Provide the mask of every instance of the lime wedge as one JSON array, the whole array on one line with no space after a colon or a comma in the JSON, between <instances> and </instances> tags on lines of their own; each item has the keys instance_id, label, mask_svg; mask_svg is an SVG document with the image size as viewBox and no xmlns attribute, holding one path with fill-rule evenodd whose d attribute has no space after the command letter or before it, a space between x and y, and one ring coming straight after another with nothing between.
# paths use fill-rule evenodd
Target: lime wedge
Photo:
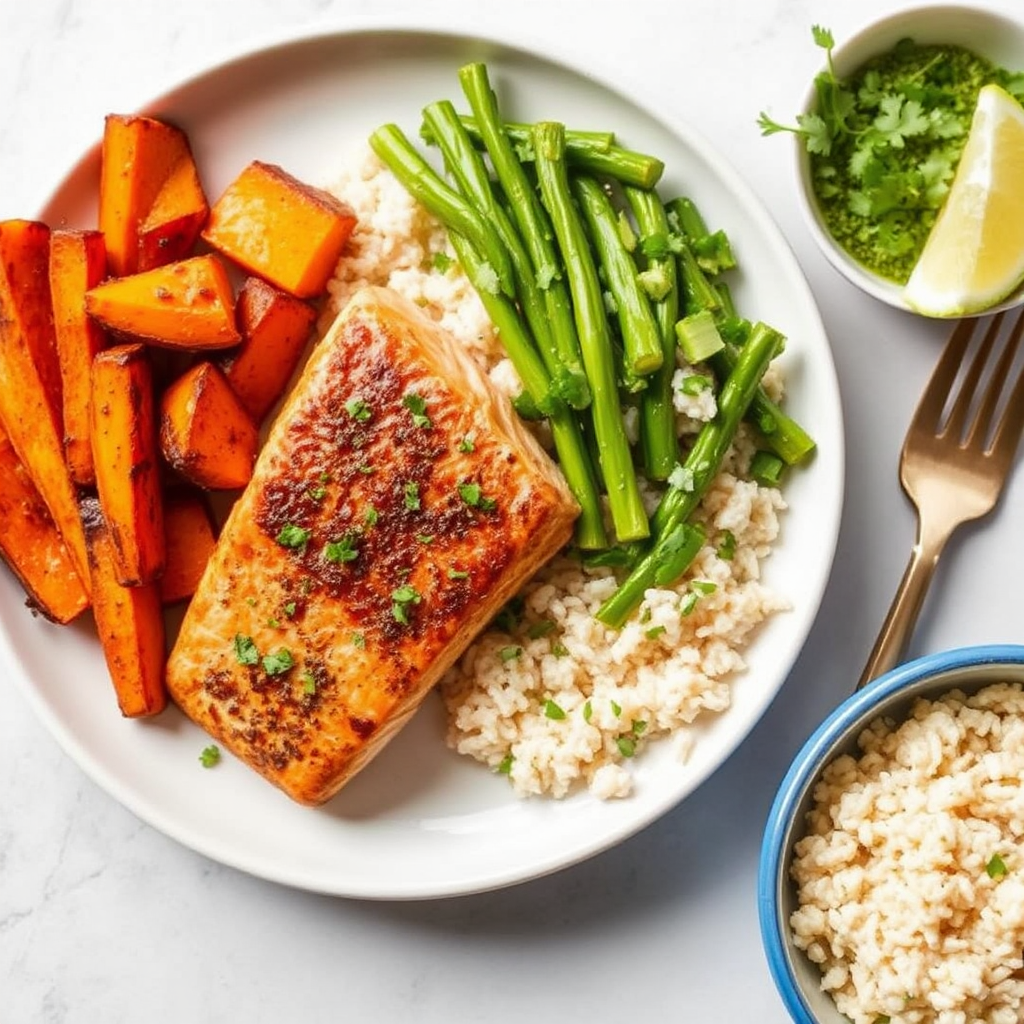
<instances>
[{"instance_id":1,"label":"lime wedge","mask_svg":"<svg viewBox=\"0 0 1024 1024\"><path fill-rule=\"evenodd\" d=\"M1024 106L997 84L982 87L967 138L949 193L904 290L905 301L914 309L929 316L946 317L977 313L1004 300L1024 279Z\"/></svg>"}]
</instances>

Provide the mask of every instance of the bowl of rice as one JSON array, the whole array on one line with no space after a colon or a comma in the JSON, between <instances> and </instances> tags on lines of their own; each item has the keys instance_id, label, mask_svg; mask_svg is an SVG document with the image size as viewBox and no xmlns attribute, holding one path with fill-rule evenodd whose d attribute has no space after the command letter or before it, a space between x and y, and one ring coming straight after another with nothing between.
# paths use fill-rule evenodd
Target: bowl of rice
<instances>
[{"instance_id":1,"label":"bowl of rice","mask_svg":"<svg viewBox=\"0 0 1024 1024\"><path fill-rule=\"evenodd\" d=\"M914 660L880 677L842 703L807 740L782 781L766 825L759 868L758 893L761 932L771 973L789 1013L798 1024L965 1024L976 1021L1016 1024L1024 1011L1024 661L1024 646L995 645L962 648Z\"/></svg>"}]
</instances>

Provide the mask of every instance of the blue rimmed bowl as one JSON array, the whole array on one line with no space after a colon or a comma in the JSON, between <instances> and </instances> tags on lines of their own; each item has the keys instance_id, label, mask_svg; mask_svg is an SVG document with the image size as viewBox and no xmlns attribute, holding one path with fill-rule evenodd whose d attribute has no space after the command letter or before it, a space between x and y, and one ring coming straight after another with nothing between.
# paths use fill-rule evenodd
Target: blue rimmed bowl
<instances>
[{"instance_id":1,"label":"blue rimmed bowl","mask_svg":"<svg viewBox=\"0 0 1024 1024\"><path fill-rule=\"evenodd\" d=\"M813 803L813 790L827 765L842 754L856 754L859 733L881 714L897 722L905 719L913 702L920 698L937 699L955 688L969 694L996 682L1024 683L1024 645L988 645L961 648L920 658L880 676L846 700L813 732L793 761L780 786L766 824L759 863L758 896L761 935L771 974L789 1013L796 1024L849 1024L849 1019L840 1013L829 994L821 990L821 972L793 942L789 921L797 905L796 892L789 875L795 843L804 835L806 815Z\"/></svg>"}]
</instances>

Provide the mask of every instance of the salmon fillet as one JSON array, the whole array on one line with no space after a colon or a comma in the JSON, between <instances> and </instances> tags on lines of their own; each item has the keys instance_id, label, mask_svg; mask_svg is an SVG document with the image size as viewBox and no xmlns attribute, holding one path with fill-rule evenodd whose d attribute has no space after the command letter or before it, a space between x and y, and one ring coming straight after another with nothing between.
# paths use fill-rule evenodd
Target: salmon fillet
<instances>
[{"instance_id":1,"label":"salmon fillet","mask_svg":"<svg viewBox=\"0 0 1024 1024\"><path fill-rule=\"evenodd\" d=\"M386 289L366 288L354 296L316 348L270 431L251 480L230 513L169 656L166 681L171 695L188 717L295 800L312 806L328 800L396 734L439 678L501 607L541 565L569 540L578 508L556 466L461 347L409 301Z\"/></svg>"}]
</instances>

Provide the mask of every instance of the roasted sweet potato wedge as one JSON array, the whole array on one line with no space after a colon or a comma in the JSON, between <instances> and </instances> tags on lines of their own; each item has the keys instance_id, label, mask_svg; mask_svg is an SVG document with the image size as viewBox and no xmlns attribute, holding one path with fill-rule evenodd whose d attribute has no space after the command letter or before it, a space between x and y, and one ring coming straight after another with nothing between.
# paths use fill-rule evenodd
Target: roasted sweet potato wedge
<instances>
[{"instance_id":1,"label":"roasted sweet potato wedge","mask_svg":"<svg viewBox=\"0 0 1024 1024\"><path fill-rule=\"evenodd\" d=\"M98 634L121 712L127 717L141 717L156 714L166 706L167 693L164 681L166 654L165 626L158 584L129 587L120 585L115 574L115 546L97 499L90 496L82 499L81 516L87 541L93 598L92 605Z\"/></svg>"},{"instance_id":2,"label":"roasted sweet potato wedge","mask_svg":"<svg viewBox=\"0 0 1024 1024\"><path fill-rule=\"evenodd\" d=\"M17 455L6 433L0 427L0 554L26 591L28 605L52 621L63 624L70 622L89 606L89 597L50 513Z\"/></svg>"},{"instance_id":3,"label":"roasted sweet potato wedge","mask_svg":"<svg viewBox=\"0 0 1024 1024\"><path fill-rule=\"evenodd\" d=\"M77 497L64 457L60 371L55 338L49 280L49 228L37 222L15 220L0 222L0 420L17 454L44 501L69 550L76 569L86 586L89 577L83 532L78 513Z\"/></svg>"},{"instance_id":4,"label":"roasted sweet potato wedge","mask_svg":"<svg viewBox=\"0 0 1024 1024\"><path fill-rule=\"evenodd\" d=\"M129 275L156 265L152 260L157 257L162 264L185 257L194 242L206 214L206 200L197 198L202 192L187 136L181 129L152 117L113 114L106 117L101 152L101 174L99 204L99 228L105 236L109 271L114 276Z\"/></svg>"},{"instance_id":5,"label":"roasted sweet potato wedge","mask_svg":"<svg viewBox=\"0 0 1024 1024\"><path fill-rule=\"evenodd\" d=\"M135 343L107 348L95 357L92 368L92 436L98 496L113 544L113 571L118 582L127 587L156 582L163 573L165 562L165 541L157 427L157 413L149 355L145 344Z\"/></svg>"},{"instance_id":6,"label":"roasted sweet potato wedge","mask_svg":"<svg viewBox=\"0 0 1024 1024\"><path fill-rule=\"evenodd\" d=\"M241 488L250 480L258 446L258 429L221 372L212 362L204 361L193 366L167 388L161 399L160 444L165 460L187 480L200 487L212 490Z\"/></svg>"},{"instance_id":7,"label":"roasted sweet potato wedge","mask_svg":"<svg viewBox=\"0 0 1024 1024\"><path fill-rule=\"evenodd\" d=\"M106 250L103 236L99 231L54 230L50 238L49 277L56 342L62 383L63 436L66 460L73 484L90 487L95 481L91 441L91 389L90 374L93 358L106 344L106 336L99 324L85 313L84 294L104 278L106 271Z\"/></svg>"},{"instance_id":8,"label":"roasted sweet potato wedge","mask_svg":"<svg viewBox=\"0 0 1024 1024\"><path fill-rule=\"evenodd\" d=\"M231 386L255 421L260 423L281 395L298 364L310 336L316 313L310 304L279 289L258 277L249 277L240 290L236 304L237 321L243 339L239 348L229 353L220 364Z\"/></svg>"},{"instance_id":9,"label":"roasted sweet potato wedge","mask_svg":"<svg viewBox=\"0 0 1024 1024\"><path fill-rule=\"evenodd\" d=\"M86 308L89 314L110 331L133 337L153 345L194 350L229 348L241 340L236 327L233 290L223 263L214 255L208 253L129 276L109 279L86 293Z\"/></svg>"},{"instance_id":10,"label":"roasted sweet potato wedge","mask_svg":"<svg viewBox=\"0 0 1024 1024\"><path fill-rule=\"evenodd\" d=\"M277 165L254 161L247 166L214 203L202 236L208 243L251 273L262 277L295 296L307 298L321 294L357 221L351 208L329 193L301 182Z\"/></svg>"},{"instance_id":11,"label":"roasted sweet potato wedge","mask_svg":"<svg viewBox=\"0 0 1024 1024\"><path fill-rule=\"evenodd\" d=\"M209 206L190 149L174 166L138 228L138 244L139 248L138 271L144 271L186 258L192 250L209 213Z\"/></svg>"},{"instance_id":12,"label":"roasted sweet potato wedge","mask_svg":"<svg viewBox=\"0 0 1024 1024\"><path fill-rule=\"evenodd\" d=\"M189 599L194 592L216 544L216 528L207 497L197 490L176 488L164 497L164 523L166 542L166 568L159 582L161 598L165 605Z\"/></svg>"}]
</instances>

